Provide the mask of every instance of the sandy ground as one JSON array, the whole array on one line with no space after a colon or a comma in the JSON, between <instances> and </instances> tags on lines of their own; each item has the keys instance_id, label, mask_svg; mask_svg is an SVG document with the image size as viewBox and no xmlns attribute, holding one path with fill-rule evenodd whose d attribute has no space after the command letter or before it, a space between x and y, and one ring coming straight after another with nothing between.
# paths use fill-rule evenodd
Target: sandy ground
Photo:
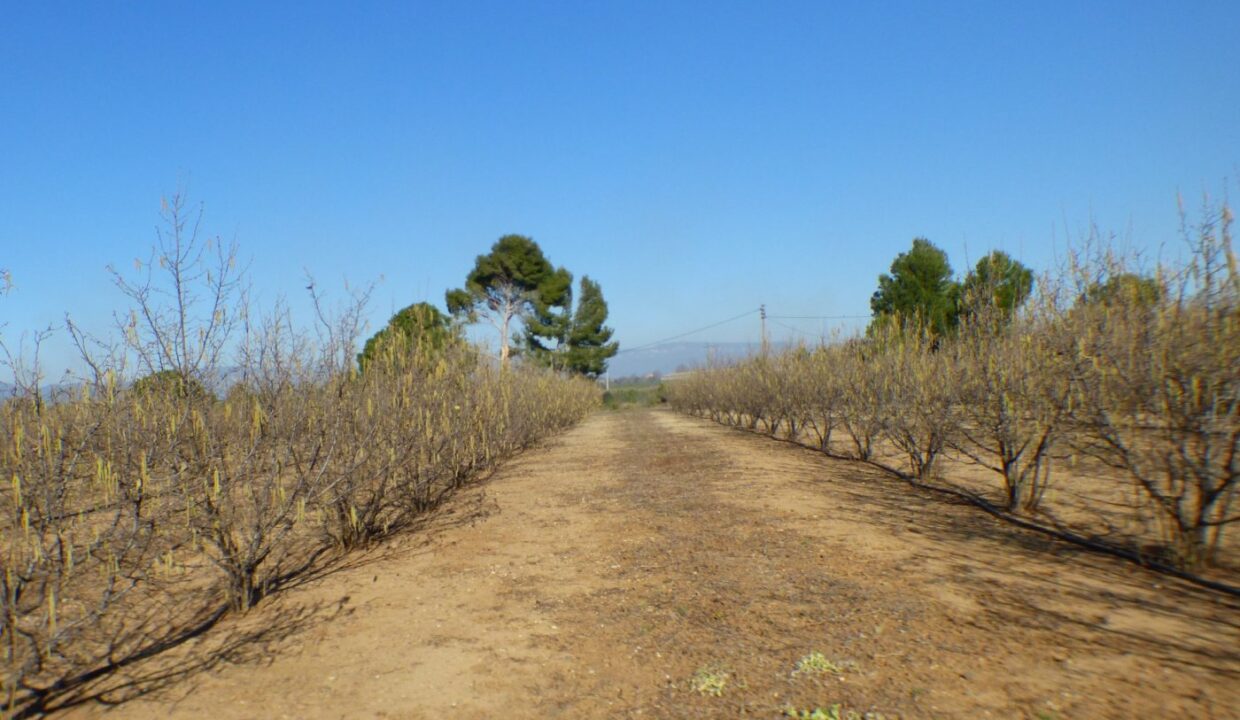
<instances>
[{"instance_id":1,"label":"sandy ground","mask_svg":"<svg viewBox=\"0 0 1240 720\"><path fill-rule=\"evenodd\" d=\"M832 706L894 718L1240 718L1240 604L1127 564L1086 553L1007 526L970 508L929 497L860 465L657 409L596 414L577 428L519 457L485 483L460 493L430 524L307 583L255 611L244 622L277 625L290 618L313 617L261 648L238 653L233 661L117 707L78 707L70 716L121 718L445 718L782 717L786 709L807 710ZM797 662L811 653L821 653L823 672L796 672ZM723 683L719 695L698 692L693 686L708 677Z\"/></svg>"}]
</instances>

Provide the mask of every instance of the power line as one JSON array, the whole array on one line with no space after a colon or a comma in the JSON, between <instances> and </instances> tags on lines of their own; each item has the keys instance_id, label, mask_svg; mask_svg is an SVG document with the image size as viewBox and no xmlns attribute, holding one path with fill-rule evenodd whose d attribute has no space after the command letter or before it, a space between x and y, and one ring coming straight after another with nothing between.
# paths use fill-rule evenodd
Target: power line
<instances>
[{"instance_id":1,"label":"power line","mask_svg":"<svg viewBox=\"0 0 1240 720\"><path fill-rule=\"evenodd\" d=\"M768 315L768 319L791 320L833 320L856 319L869 319L873 317L870 313L863 315L841 315L819 316L789 316Z\"/></svg>"},{"instance_id":2,"label":"power line","mask_svg":"<svg viewBox=\"0 0 1240 720\"><path fill-rule=\"evenodd\" d=\"M793 334L789 338L800 339L801 342L810 341L825 344L828 342L828 335L825 331L821 333L810 332L778 321L771 321L776 325L787 330Z\"/></svg>"},{"instance_id":3,"label":"power line","mask_svg":"<svg viewBox=\"0 0 1240 720\"><path fill-rule=\"evenodd\" d=\"M800 335L810 338L816 338L820 336L785 323L772 319L773 324L786 329Z\"/></svg>"},{"instance_id":4,"label":"power line","mask_svg":"<svg viewBox=\"0 0 1240 720\"><path fill-rule=\"evenodd\" d=\"M763 307L753 309L732 317L682 333L638 346L629 348L622 348L617 355L646 349L661 345L730 323L755 314L763 314ZM766 314L765 318L772 321L783 320L831 320L870 319L873 315L835 315L813 316L772 315ZM774 323L791 330L812 337L809 333L782 323Z\"/></svg>"},{"instance_id":5,"label":"power line","mask_svg":"<svg viewBox=\"0 0 1240 720\"><path fill-rule=\"evenodd\" d=\"M623 348L616 354L621 354L646 349L663 344L727 324L754 314L759 313L759 309L755 308L733 317L683 333L639 346L630 348Z\"/></svg>"}]
</instances>

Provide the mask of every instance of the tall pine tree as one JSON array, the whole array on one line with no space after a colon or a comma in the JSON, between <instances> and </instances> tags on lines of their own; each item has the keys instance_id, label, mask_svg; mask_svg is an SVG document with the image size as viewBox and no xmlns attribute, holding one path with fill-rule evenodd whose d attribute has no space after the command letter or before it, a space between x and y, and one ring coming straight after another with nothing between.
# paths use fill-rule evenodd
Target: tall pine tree
<instances>
[{"instance_id":1,"label":"tall pine tree","mask_svg":"<svg viewBox=\"0 0 1240 720\"><path fill-rule=\"evenodd\" d=\"M566 369L591 377L597 377L606 371L607 361L618 352L619 343L610 341L614 331L605 325L608 313L608 308L599 285L584 275L581 280L577 305L569 330L565 361Z\"/></svg>"},{"instance_id":2,"label":"tall pine tree","mask_svg":"<svg viewBox=\"0 0 1240 720\"><path fill-rule=\"evenodd\" d=\"M890 273L879 276L879 288L873 295L870 302L874 318L870 326L872 331L890 322L917 322L937 336L943 336L955 328L958 322L960 287L952 278L953 274L946 253L924 238L914 238L911 250L898 255L891 265Z\"/></svg>"},{"instance_id":3,"label":"tall pine tree","mask_svg":"<svg viewBox=\"0 0 1240 720\"><path fill-rule=\"evenodd\" d=\"M454 317L470 323L483 319L492 324L499 333L501 365L507 366L510 353L510 332L516 324L530 317L540 306L556 305L556 298L543 298L543 291L552 277L563 271L555 269L544 255L540 247L530 238L518 235L505 235L493 245L489 254L478 256L464 287L447 291L446 302L449 311Z\"/></svg>"},{"instance_id":4,"label":"tall pine tree","mask_svg":"<svg viewBox=\"0 0 1240 720\"><path fill-rule=\"evenodd\" d=\"M525 356L533 362L556 369L564 369L563 357L567 347L572 318L572 274L562 267L547 275L535 294L532 311L526 319L522 345Z\"/></svg>"}]
</instances>

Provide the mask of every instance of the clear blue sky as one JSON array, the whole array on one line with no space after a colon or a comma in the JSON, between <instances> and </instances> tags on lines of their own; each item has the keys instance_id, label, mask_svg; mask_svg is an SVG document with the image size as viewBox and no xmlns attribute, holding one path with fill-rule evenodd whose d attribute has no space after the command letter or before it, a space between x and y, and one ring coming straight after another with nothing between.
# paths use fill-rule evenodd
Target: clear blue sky
<instances>
[{"instance_id":1,"label":"clear blue sky","mask_svg":"<svg viewBox=\"0 0 1240 720\"><path fill-rule=\"evenodd\" d=\"M1003 248L1040 270L1092 221L1149 251L1177 246L1175 196L1223 191L1240 173L1240 2L1008 3L765 2L253 3L7 3L0 26L0 266L11 270L17 288L0 302L8 342L35 327L59 323L65 311L101 331L122 298L109 286L105 265L128 266L153 243L160 197L183 183L206 206L208 231L238 240L263 300L286 294L302 311L306 269L326 288L383 278L370 318L378 326L392 310L459 285L475 257L505 232L532 235L554 262L601 281L620 342L633 347L766 304L775 314L864 314L878 274L919 234L947 249L957 270L993 247ZM700 336L713 341L755 337L755 322L730 325ZM52 343L47 358L52 376L73 363L65 343Z\"/></svg>"}]
</instances>

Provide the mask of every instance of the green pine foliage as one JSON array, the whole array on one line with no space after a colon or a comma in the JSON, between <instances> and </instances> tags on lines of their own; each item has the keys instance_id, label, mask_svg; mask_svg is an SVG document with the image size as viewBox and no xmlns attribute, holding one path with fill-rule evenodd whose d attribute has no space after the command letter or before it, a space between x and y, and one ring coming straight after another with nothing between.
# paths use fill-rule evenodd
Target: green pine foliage
<instances>
[{"instance_id":1,"label":"green pine foliage","mask_svg":"<svg viewBox=\"0 0 1240 720\"><path fill-rule=\"evenodd\" d=\"M890 268L890 273L879 276L879 287L871 299L871 309L876 317L870 326L872 332L894 321L901 322L914 321L940 336L948 333L958 324L960 287L953 279L953 272L945 252L924 238L915 238L911 250L897 256Z\"/></svg>"},{"instance_id":2,"label":"green pine foliage","mask_svg":"<svg viewBox=\"0 0 1240 720\"><path fill-rule=\"evenodd\" d=\"M534 241L525 236L507 235L496 242L489 254L478 256L463 288L448 291L446 296L449 313L462 322L488 321L499 331L501 338L501 362L506 364L514 351L521 353L523 362L596 378L606 371L607 361L618 352L618 343L611 341L613 331L606 324L608 308L599 284L587 277L582 277L574 307L573 274L564 268L554 266Z\"/></svg>"},{"instance_id":3,"label":"green pine foliage","mask_svg":"<svg viewBox=\"0 0 1240 720\"><path fill-rule=\"evenodd\" d=\"M968 275L963 283L961 295L962 313L976 314L990 310L995 312L1003 319L1009 319L1021 307L1033 291L1033 272L1001 250L994 250L979 260L975 267Z\"/></svg>"},{"instance_id":4,"label":"green pine foliage","mask_svg":"<svg viewBox=\"0 0 1240 720\"><path fill-rule=\"evenodd\" d=\"M529 359L537 364L555 369L562 369L562 354L567 345L572 321L572 274L562 267L548 275L533 298L533 310L525 320L525 330L522 340L523 351Z\"/></svg>"},{"instance_id":5,"label":"green pine foliage","mask_svg":"<svg viewBox=\"0 0 1240 720\"><path fill-rule=\"evenodd\" d=\"M610 340L614 331L605 325L608 314L608 307L599 284L588 277L583 277L580 286L580 297L573 318L568 340L566 369L591 377L597 377L605 372L608 360L618 352L619 344Z\"/></svg>"},{"instance_id":6,"label":"green pine foliage","mask_svg":"<svg viewBox=\"0 0 1240 720\"><path fill-rule=\"evenodd\" d=\"M1033 291L1033 272L1003 251L995 250L982 257L961 283L955 280L947 254L925 238L916 238L910 250L897 256L890 268L890 273L879 276L879 288L871 297L871 308L875 316L867 333L872 337L880 336L883 330L893 324L918 327L936 337L942 337L954 332L964 317L985 317L994 322L1008 322Z\"/></svg>"},{"instance_id":7,"label":"green pine foliage","mask_svg":"<svg viewBox=\"0 0 1240 720\"><path fill-rule=\"evenodd\" d=\"M429 303L421 302L410 305L393 315L387 325L366 341L362 351L357 357L359 368L363 371L385 353L394 353L406 356L435 356L450 347L460 346L463 342L459 328L452 323L451 318Z\"/></svg>"},{"instance_id":8,"label":"green pine foliage","mask_svg":"<svg viewBox=\"0 0 1240 720\"><path fill-rule=\"evenodd\" d=\"M1163 289L1159 281L1155 278L1128 272L1119 272L1109 276L1106 280L1091 284L1084 292L1082 300L1085 304L1097 304L1107 307L1122 307L1127 306L1148 308L1157 304L1163 297Z\"/></svg>"},{"instance_id":9,"label":"green pine foliage","mask_svg":"<svg viewBox=\"0 0 1240 720\"><path fill-rule=\"evenodd\" d=\"M446 301L449 312L462 321L472 323L482 319L492 324L500 334L501 362L506 365L511 354L509 334L515 323L532 316L541 308L559 307L563 300L554 296L553 288L558 286L566 271L558 270L549 262L536 242L525 236L512 234L501 237L492 247L490 253L477 256L474 267L467 276L465 287L446 291Z\"/></svg>"},{"instance_id":10,"label":"green pine foliage","mask_svg":"<svg viewBox=\"0 0 1240 720\"><path fill-rule=\"evenodd\" d=\"M136 395L141 397L152 396L168 396L182 399L199 400L212 396L196 378L184 376L180 371L170 369L155 372L144 376L136 380L131 387L131 391Z\"/></svg>"}]
</instances>

